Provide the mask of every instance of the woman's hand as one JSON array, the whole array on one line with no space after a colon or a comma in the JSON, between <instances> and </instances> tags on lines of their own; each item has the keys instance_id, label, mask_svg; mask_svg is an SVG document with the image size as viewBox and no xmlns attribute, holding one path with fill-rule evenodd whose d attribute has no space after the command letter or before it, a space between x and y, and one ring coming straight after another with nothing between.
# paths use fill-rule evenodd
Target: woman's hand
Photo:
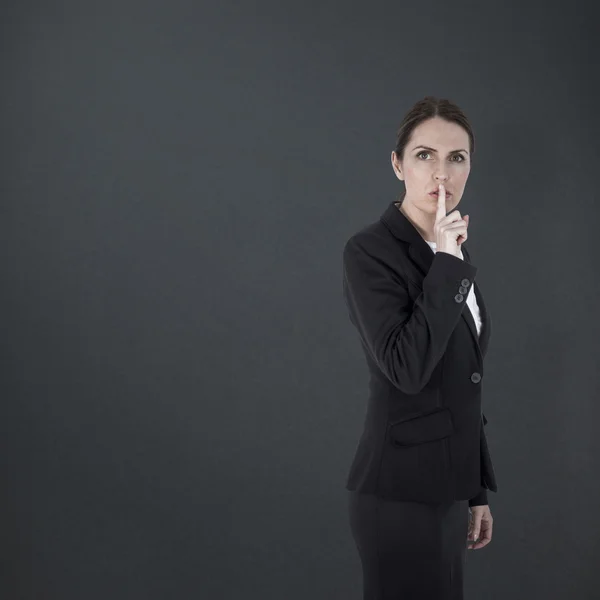
<instances>
[{"instance_id":1,"label":"woman's hand","mask_svg":"<svg viewBox=\"0 0 600 600\"><path fill-rule=\"evenodd\" d=\"M434 224L434 233L436 240L436 250L446 252L461 258L460 249L460 245L467 240L468 236L467 230L469 222L469 216L465 215L464 220L457 209L446 216L446 194L444 184L439 184L438 189L438 202L436 216Z\"/></svg>"},{"instance_id":2,"label":"woman's hand","mask_svg":"<svg viewBox=\"0 0 600 600\"><path fill-rule=\"evenodd\" d=\"M467 539L475 543L468 543L468 549L479 549L487 545L492 540L493 519L488 505L480 505L469 507L470 513L468 534Z\"/></svg>"}]
</instances>

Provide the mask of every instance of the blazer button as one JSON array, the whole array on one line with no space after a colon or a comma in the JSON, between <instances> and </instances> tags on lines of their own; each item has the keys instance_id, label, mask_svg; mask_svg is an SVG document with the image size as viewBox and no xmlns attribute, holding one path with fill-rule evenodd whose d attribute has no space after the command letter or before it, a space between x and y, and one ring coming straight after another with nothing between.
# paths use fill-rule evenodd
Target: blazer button
<instances>
[{"instance_id":1,"label":"blazer button","mask_svg":"<svg viewBox=\"0 0 600 600\"><path fill-rule=\"evenodd\" d=\"M469 279L465 278L461 281L461 285L466 287L470 285L470 283Z\"/></svg>"},{"instance_id":2,"label":"blazer button","mask_svg":"<svg viewBox=\"0 0 600 600\"><path fill-rule=\"evenodd\" d=\"M460 288L459 286L459 291L461 294L465 294L468 293L468 288L463 286L461 286Z\"/></svg>"},{"instance_id":3,"label":"blazer button","mask_svg":"<svg viewBox=\"0 0 600 600\"><path fill-rule=\"evenodd\" d=\"M477 383L480 382L481 378L481 376L478 372L474 372L471 376L471 380L473 383Z\"/></svg>"},{"instance_id":4,"label":"blazer button","mask_svg":"<svg viewBox=\"0 0 600 600\"><path fill-rule=\"evenodd\" d=\"M460 294L456 294L454 298L457 303L459 303L463 301L463 295L459 293Z\"/></svg>"}]
</instances>

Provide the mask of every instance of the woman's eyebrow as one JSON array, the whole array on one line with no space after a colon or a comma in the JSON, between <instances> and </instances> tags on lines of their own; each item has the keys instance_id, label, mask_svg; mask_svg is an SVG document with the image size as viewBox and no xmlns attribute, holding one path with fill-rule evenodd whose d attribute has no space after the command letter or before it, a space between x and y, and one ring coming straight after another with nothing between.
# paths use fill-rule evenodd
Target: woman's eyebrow
<instances>
[{"instance_id":1,"label":"woman's eyebrow","mask_svg":"<svg viewBox=\"0 0 600 600\"><path fill-rule=\"evenodd\" d=\"M437 152L435 149L427 146L420 145L415 147L414 146L413 150L419 148L423 148L430 151ZM450 152L450 153L455 152L466 152L468 155L468 153L466 150L462 149L458 149Z\"/></svg>"}]
</instances>

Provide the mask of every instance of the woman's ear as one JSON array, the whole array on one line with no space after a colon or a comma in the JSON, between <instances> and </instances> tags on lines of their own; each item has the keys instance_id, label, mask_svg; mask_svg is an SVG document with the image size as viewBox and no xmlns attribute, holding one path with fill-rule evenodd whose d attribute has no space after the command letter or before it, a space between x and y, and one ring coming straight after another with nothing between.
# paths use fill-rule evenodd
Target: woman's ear
<instances>
[{"instance_id":1,"label":"woman's ear","mask_svg":"<svg viewBox=\"0 0 600 600\"><path fill-rule=\"evenodd\" d=\"M395 151L392 151L391 157L391 161L395 172L398 179L403 180L402 170L399 163L396 159L396 155Z\"/></svg>"}]
</instances>

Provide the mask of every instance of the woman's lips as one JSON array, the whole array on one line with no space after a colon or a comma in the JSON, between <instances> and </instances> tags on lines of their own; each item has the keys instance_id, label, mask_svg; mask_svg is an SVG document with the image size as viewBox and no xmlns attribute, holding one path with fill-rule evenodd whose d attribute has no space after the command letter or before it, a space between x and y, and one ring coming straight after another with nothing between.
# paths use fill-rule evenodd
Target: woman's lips
<instances>
[{"instance_id":1,"label":"woman's lips","mask_svg":"<svg viewBox=\"0 0 600 600\"><path fill-rule=\"evenodd\" d=\"M436 197L438 196L438 192L432 192L429 194ZM446 192L446 196L451 196L452 194L453 193Z\"/></svg>"}]
</instances>

